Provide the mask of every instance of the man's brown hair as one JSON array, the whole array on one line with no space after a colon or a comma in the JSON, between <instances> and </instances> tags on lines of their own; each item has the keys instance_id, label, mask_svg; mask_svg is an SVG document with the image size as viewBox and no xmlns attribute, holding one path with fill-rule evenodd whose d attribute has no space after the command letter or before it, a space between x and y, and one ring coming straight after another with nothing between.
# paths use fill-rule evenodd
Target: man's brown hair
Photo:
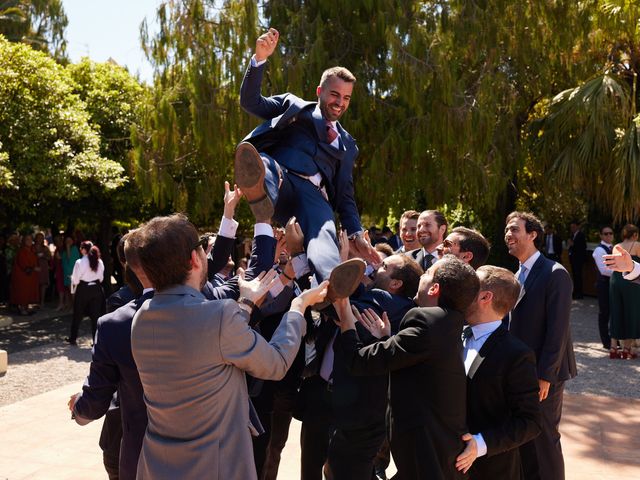
<instances>
[{"instance_id":1,"label":"man's brown hair","mask_svg":"<svg viewBox=\"0 0 640 480\"><path fill-rule=\"evenodd\" d=\"M406 219L410 219L417 220L420 214L420 213L415 210L406 210L402 215L400 219L400 223L401 222Z\"/></svg>"},{"instance_id":2,"label":"man's brown hair","mask_svg":"<svg viewBox=\"0 0 640 480\"><path fill-rule=\"evenodd\" d=\"M356 83L356 78L347 68L339 66L335 66L325 70L322 74L320 82L320 86L324 87L329 78L336 77L348 83Z\"/></svg>"},{"instance_id":3,"label":"man's brown hair","mask_svg":"<svg viewBox=\"0 0 640 480\"><path fill-rule=\"evenodd\" d=\"M398 294L413 299L417 293L421 276L423 272L420 266L409 256L402 254L398 254L396 255L401 261L401 265L397 266L390 275L390 278L403 281L402 286Z\"/></svg>"},{"instance_id":4,"label":"man's brown hair","mask_svg":"<svg viewBox=\"0 0 640 480\"><path fill-rule=\"evenodd\" d=\"M471 252L473 256L469 264L476 270L485 263L489 255L490 245L484 236L479 232L475 230L460 226L453 229L451 233L457 233L461 238L459 244L461 252Z\"/></svg>"},{"instance_id":5,"label":"man's brown hair","mask_svg":"<svg viewBox=\"0 0 640 480\"><path fill-rule=\"evenodd\" d=\"M479 267L477 271L480 283L480 291L489 291L493 293L493 297L492 306L494 311L502 317L512 310L520 294L521 287L514 274L509 270L499 267L488 265Z\"/></svg>"},{"instance_id":6,"label":"man's brown hair","mask_svg":"<svg viewBox=\"0 0 640 480\"><path fill-rule=\"evenodd\" d=\"M519 219L524 221L525 225L525 230L528 234L534 231L538 234L534 240L534 246L538 249L542 248L543 240L543 229L541 221L533 214L528 212L524 212L514 211L507 216L506 221L507 225L513 218Z\"/></svg>"},{"instance_id":7,"label":"man's brown hair","mask_svg":"<svg viewBox=\"0 0 640 480\"><path fill-rule=\"evenodd\" d=\"M125 256L128 262L141 267L156 290L160 291L174 285L180 285L185 283L191 269L191 253L198 240L198 234L196 229L183 214L175 214L170 216L156 217L141 226L136 230L129 233L125 246Z\"/></svg>"},{"instance_id":8,"label":"man's brown hair","mask_svg":"<svg viewBox=\"0 0 640 480\"><path fill-rule=\"evenodd\" d=\"M475 299L479 291L479 281L475 271L471 266L465 263L453 255L449 254L444 256L430 268L435 268L432 281L439 284L440 290L440 295L438 299L438 306L445 308L450 308L465 313L468 308Z\"/></svg>"}]
</instances>

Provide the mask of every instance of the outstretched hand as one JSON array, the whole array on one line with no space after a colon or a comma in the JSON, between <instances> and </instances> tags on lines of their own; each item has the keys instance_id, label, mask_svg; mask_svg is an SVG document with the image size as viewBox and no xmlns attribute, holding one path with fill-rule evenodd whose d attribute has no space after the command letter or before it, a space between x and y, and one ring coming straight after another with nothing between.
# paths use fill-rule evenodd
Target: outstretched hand
<instances>
[{"instance_id":1,"label":"outstretched hand","mask_svg":"<svg viewBox=\"0 0 640 480\"><path fill-rule=\"evenodd\" d=\"M353 240L349 242L350 246L350 252L352 257L358 257L373 265L378 265L382 261L379 254L368 240L368 236L366 233L362 236L358 236Z\"/></svg>"},{"instance_id":2,"label":"outstretched hand","mask_svg":"<svg viewBox=\"0 0 640 480\"><path fill-rule=\"evenodd\" d=\"M246 281L243 277L239 277L238 281L240 296L248 299L256 305L259 305L262 301L267 293L277 280L278 274L275 270L271 269L269 271L263 272L251 281Z\"/></svg>"},{"instance_id":3,"label":"outstretched hand","mask_svg":"<svg viewBox=\"0 0 640 480\"><path fill-rule=\"evenodd\" d=\"M255 57L256 61L260 62L266 59L273 54L277 45L279 38L279 32L273 28L269 28L269 30L258 38L256 42Z\"/></svg>"},{"instance_id":4,"label":"outstretched hand","mask_svg":"<svg viewBox=\"0 0 640 480\"><path fill-rule=\"evenodd\" d=\"M604 265L609 269L614 271L623 272L629 272L634 269L634 265L633 260L630 254L620 245L616 245L613 249L612 254L608 255L603 255Z\"/></svg>"},{"instance_id":5,"label":"outstretched hand","mask_svg":"<svg viewBox=\"0 0 640 480\"><path fill-rule=\"evenodd\" d=\"M305 310L310 306L324 301L328 291L329 285L329 281L325 280L316 287L304 291L292 301L290 310L299 312L304 315Z\"/></svg>"},{"instance_id":6,"label":"outstretched hand","mask_svg":"<svg viewBox=\"0 0 640 480\"><path fill-rule=\"evenodd\" d=\"M349 259L350 255L350 244L347 232L345 229L339 231L339 247L340 263L344 262Z\"/></svg>"},{"instance_id":7,"label":"outstretched hand","mask_svg":"<svg viewBox=\"0 0 640 480\"><path fill-rule=\"evenodd\" d=\"M353 314L357 320L359 322L376 338L380 339L380 338L389 336L391 332L391 326L386 312L383 312L382 318L372 309L366 309L361 313L353 306Z\"/></svg>"},{"instance_id":8,"label":"outstretched hand","mask_svg":"<svg viewBox=\"0 0 640 480\"><path fill-rule=\"evenodd\" d=\"M456 458L456 467L458 471L462 471L463 473L467 473L467 472L477 457L478 451L477 447L477 443L474 437L470 433L466 433L462 436L462 440L466 442L466 446L462 453Z\"/></svg>"},{"instance_id":9,"label":"outstretched hand","mask_svg":"<svg viewBox=\"0 0 640 480\"><path fill-rule=\"evenodd\" d=\"M233 219L235 212L235 210L239 202L243 195L242 191L234 183L234 190L230 190L230 185L228 181L225 181L224 208L224 217L229 219Z\"/></svg>"},{"instance_id":10,"label":"outstretched hand","mask_svg":"<svg viewBox=\"0 0 640 480\"><path fill-rule=\"evenodd\" d=\"M285 227L285 235L288 251L291 256L304 252L304 235L299 224L296 220L296 217L291 217L287 223Z\"/></svg>"}]
</instances>

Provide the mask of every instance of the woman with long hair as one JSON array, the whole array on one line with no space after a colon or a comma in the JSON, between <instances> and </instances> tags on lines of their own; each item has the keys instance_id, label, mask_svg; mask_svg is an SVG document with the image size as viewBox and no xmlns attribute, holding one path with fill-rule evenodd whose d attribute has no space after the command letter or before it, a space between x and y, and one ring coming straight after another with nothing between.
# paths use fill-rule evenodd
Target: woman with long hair
<instances>
[{"instance_id":1,"label":"woman with long hair","mask_svg":"<svg viewBox=\"0 0 640 480\"><path fill-rule=\"evenodd\" d=\"M100 250L89 241L83 241L80 247L81 258L75 263L71 277L71 292L75 292L73 318L69 337L65 339L70 345L76 345L80 322L85 315L90 316L92 329L92 340L94 339L97 328L97 320L105 311L105 298L101 283L104 277L104 265L100 257Z\"/></svg>"}]
</instances>

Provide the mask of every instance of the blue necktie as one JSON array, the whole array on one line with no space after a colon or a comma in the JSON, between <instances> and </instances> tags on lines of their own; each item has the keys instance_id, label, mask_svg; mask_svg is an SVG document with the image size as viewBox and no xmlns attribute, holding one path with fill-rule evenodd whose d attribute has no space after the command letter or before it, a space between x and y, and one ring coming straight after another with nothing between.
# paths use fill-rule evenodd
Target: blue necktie
<instances>
[{"instance_id":1,"label":"blue necktie","mask_svg":"<svg viewBox=\"0 0 640 480\"><path fill-rule=\"evenodd\" d=\"M520 273L518 277L518 280L522 287L524 287L524 285L526 277L527 268L523 265L521 265L520 268Z\"/></svg>"}]
</instances>

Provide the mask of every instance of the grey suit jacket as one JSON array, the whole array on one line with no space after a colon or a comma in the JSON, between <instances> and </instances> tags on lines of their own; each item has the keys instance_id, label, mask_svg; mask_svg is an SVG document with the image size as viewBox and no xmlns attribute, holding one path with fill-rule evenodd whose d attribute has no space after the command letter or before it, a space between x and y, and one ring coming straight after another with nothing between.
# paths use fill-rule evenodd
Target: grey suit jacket
<instances>
[{"instance_id":1,"label":"grey suit jacket","mask_svg":"<svg viewBox=\"0 0 640 480\"><path fill-rule=\"evenodd\" d=\"M185 285L168 288L155 294L154 298L144 303L134 318L131 335L133 355L139 370L149 419L137 470L137 479L225 479L250 480L256 478L250 429L249 408L245 371L258 378L278 380L283 377L296 356L301 338L306 333L306 321L298 313L287 313L269 343L248 326L249 316L232 300L207 301L201 293Z\"/></svg>"}]
</instances>

